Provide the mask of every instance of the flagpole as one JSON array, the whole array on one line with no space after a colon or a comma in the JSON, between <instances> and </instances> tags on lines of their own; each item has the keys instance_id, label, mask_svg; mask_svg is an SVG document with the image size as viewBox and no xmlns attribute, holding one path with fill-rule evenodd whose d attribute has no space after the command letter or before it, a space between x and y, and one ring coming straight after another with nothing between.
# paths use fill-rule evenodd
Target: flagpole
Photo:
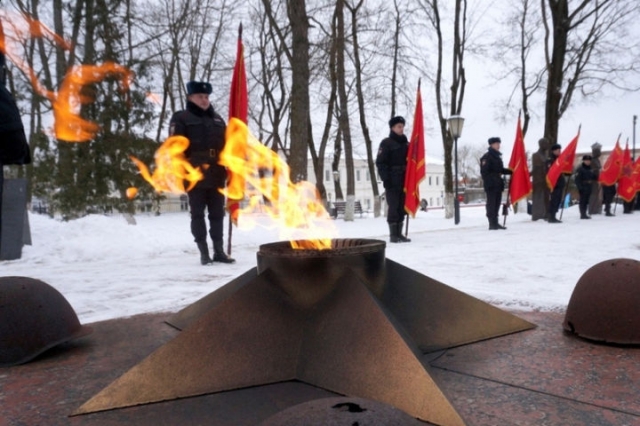
<instances>
[{"instance_id":1,"label":"flagpole","mask_svg":"<svg viewBox=\"0 0 640 426\"><path fill-rule=\"evenodd\" d=\"M508 190L506 199L503 205L502 213L504 217L503 220L503 228L506 224L506 223L510 201L511 189L513 181L513 173L515 173L518 167L514 167L511 171L512 173L509 179ZM519 110L517 123L516 136L516 140L513 147L510 161L509 168L511 168L513 163L514 153L516 150L518 143L522 138L521 131L521 110ZM524 145L522 139L522 147L524 151Z\"/></svg>"},{"instance_id":2,"label":"flagpole","mask_svg":"<svg viewBox=\"0 0 640 426\"><path fill-rule=\"evenodd\" d=\"M561 207L560 215L559 219L562 219L562 217L564 209L565 200L568 188L570 184L571 173L569 176L565 185L563 189L563 195L561 201L562 209ZM578 130L578 136L580 135L581 129L581 125L580 123ZM573 164L572 166L572 174L573 172ZM575 158L575 151L574 153L574 160ZM563 174L562 171L561 174Z\"/></svg>"},{"instance_id":3,"label":"flagpole","mask_svg":"<svg viewBox=\"0 0 640 426\"><path fill-rule=\"evenodd\" d=\"M227 211L229 215L228 230L227 234L228 236L227 251L230 256L232 252L232 244L233 222L233 212L229 208L228 197L225 201L225 205L227 206ZM238 42L241 43L242 41L242 21L238 28ZM235 76L236 66L234 66L234 74ZM233 113L230 109L230 118ZM240 58L236 57L236 63ZM233 94L230 95L233 97ZM233 87L233 81L232 84Z\"/></svg>"},{"instance_id":4,"label":"flagpole","mask_svg":"<svg viewBox=\"0 0 640 426\"><path fill-rule=\"evenodd\" d=\"M504 217L503 220L503 227L504 225L505 227L508 214L508 209L510 205L510 203L509 198L510 200L511 185L513 181L513 177L509 179L508 191L505 203L503 204L503 208L502 213Z\"/></svg>"},{"instance_id":5,"label":"flagpole","mask_svg":"<svg viewBox=\"0 0 640 426\"><path fill-rule=\"evenodd\" d=\"M403 205L405 213L406 211L405 237L408 236L409 221L410 215L415 217L419 204L419 183L424 177L424 135L423 124L422 103L420 90L421 86L421 79L418 79L417 92L412 133L410 138L406 160L406 167L404 179L404 183L405 199ZM421 174L417 171L422 167ZM402 234L402 229L397 230ZM410 242L407 238L405 242Z\"/></svg>"},{"instance_id":6,"label":"flagpole","mask_svg":"<svg viewBox=\"0 0 640 426\"><path fill-rule=\"evenodd\" d=\"M229 213L228 232L228 237L227 252L230 256L232 253L232 229L233 231L231 212L227 212Z\"/></svg>"}]
</instances>

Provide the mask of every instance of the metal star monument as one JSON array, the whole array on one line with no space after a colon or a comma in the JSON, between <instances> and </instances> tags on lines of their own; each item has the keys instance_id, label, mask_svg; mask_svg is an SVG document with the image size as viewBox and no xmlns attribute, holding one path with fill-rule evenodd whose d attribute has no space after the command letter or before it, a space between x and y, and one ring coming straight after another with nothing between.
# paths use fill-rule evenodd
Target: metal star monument
<instances>
[{"instance_id":1,"label":"metal star monument","mask_svg":"<svg viewBox=\"0 0 640 426\"><path fill-rule=\"evenodd\" d=\"M259 265L174 315L168 322L183 332L154 352L81 406L74 415L296 380L340 394L380 401L394 406L415 417L435 424L457 426L465 423L430 376L428 367L418 359L423 354L525 330L536 327L530 323L388 259L384 255L385 242L376 240L337 240L331 250L294 250L285 242L262 245L257 255Z\"/></svg>"}]
</instances>

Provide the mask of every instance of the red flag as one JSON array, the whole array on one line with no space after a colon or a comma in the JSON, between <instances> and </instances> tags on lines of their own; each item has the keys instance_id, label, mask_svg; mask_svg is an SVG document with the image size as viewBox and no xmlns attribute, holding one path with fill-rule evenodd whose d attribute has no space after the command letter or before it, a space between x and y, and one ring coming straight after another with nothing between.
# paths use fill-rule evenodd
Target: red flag
<instances>
[{"instance_id":1,"label":"red flag","mask_svg":"<svg viewBox=\"0 0 640 426\"><path fill-rule=\"evenodd\" d=\"M236 118L240 120L246 124L248 116L248 92L246 74L244 61L242 37L242 25L240 25L237 46L237 52L230 89L229 108L229 119ZM227 208L232 222L237 225L240 203L240 199L235 199L227 198ZM244 187L244 177L238 175L228 171L229 186L238 187Z\"/></svg>"},{"instance_id":2,"label":"red flag","mask_svg":"<svg viewBox=\"0 0 640 426\"><path fill-rule=\"evenodd\" d=\"M623 156L621 176L618 181L618 194L625 202L631 202L635 196L636 190L634 171L634 164L631 159L629 148L627 141Z\"/></svg>"},{"instance_id":3,"label":"red flag","mask_svg":"<svg viewBox=\"0 0 640 426\"><path fill-rule=\"evenodd\" d=\"M600 172L598 180L602 185L611 186L617 182L620 176L622 168L623 153L619 143L619 136L615 146L615 147L605 162Z\"/></svg>"},{"instance_id":4,"label":"red flag","mask_svg":"<svg viewBox=\"0 0 640 426\"><path fill-rule=\"evenodd\" d=\"M532 192L532 185L528 167L523 135L522 132L520 115L519 113L515 139L509 163L509 168L513 172L509 186L509 194L512 203L516 203L528 195Z\"/></svg>"},{"instance_id":5,"label":"red flag","mask_svg":"<svg viewBox=\"0 0 640 426\"><path fill-rule=\"evenodd\" d=\"M638 157L634 163L632 175L632 178L634 182L635 186L635 193L637 194L640 190L640 157Z\"/></svg>"},{"instance_id":6,"label":"red flag","mask_svg":"<svg viewBox=\"0 0 640 426\"><path fill-rule=\"evenodd\" d=\"M577 134L574 138L554 162L547 173L546 179L548 187L552 190L555 186L560 175L563 174L573 174L573 167L577 145L580 134L580 127Z\"/></svg>"},{"instance_id":7,"label":"red flag","mask_svg":"<svg viewBox=\"0 0 640 426\"><path fill-rule=\"evenodd\" d=\"M426 173L424 139L424 130L422 104L420 88L420 81L418 87L415 112L412 133L408 149L407 158L407 166L405 174L404 190L405 192L405 203L404 208L407 213L414 217L419 207L420 203L419 185L425 177Z\"/></svg>"}]
</instances>

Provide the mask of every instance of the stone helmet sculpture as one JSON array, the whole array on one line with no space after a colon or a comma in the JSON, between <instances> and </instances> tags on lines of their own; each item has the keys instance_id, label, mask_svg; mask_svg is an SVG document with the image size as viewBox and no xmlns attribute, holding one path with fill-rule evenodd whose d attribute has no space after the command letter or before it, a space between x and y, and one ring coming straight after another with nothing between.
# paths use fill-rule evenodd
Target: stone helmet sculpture
<instances>
[{"instance_id":1,"label":"stone helmet sculpture","mask_svg":"<svg viewBox=\"0 0 640 426\"><path fill-rule=\"evenodd\" d=\"M10 277L0 277L0 367L6 367L26 363L47 350L62 343L91 333L93 329L81 325L73 309L66 299L53 287L39 280L27 277L8 276Z\"/></svg>"}]
</instances>

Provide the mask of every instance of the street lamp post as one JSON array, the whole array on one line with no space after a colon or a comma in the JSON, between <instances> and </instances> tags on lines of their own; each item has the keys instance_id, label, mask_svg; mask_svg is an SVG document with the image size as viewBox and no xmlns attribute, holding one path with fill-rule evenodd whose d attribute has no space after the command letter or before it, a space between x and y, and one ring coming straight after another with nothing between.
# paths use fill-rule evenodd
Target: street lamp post
<instances>
[{"instance_id":1,"label":"street lamp post","mask_svg":"<svg viewBox=\"0 0 640 426\"><path fill-rule=\"evenodd\" d=\"M450 134L454 139L454 181L455 185L454 194L454 223L457 225L460 221L460 208L458 196L458 153L457 142L462 132L464 122L464 118L460 116L452 116L447 119Z\"/></svg>"}]
</instances>

